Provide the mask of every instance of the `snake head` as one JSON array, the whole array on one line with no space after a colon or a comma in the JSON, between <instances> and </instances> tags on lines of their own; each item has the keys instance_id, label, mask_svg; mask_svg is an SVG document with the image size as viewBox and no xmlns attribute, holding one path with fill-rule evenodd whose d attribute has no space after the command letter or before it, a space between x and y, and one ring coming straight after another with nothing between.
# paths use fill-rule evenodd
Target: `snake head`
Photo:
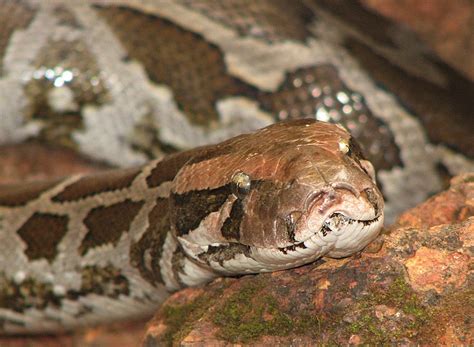
<instances>
[{"instance_id":1,"label":"snake head","mask_svg":"<svg viewBox=\"0 0 474 347\"><path fill-rule=\"evenodd\" d=\"M250 135L242 135L211 148L205 148L179 171L173 182L171 197L171 221L173 230L186 255L198 262L219 272L232 274L269 271L297 266L314 260L322 256L344 257L360 250L376 237L383 224L383 198L376 185L373 166L363 156L359 147L348 132L340 126L311 120L300 120L275 124Z\"/></svg>"}]
</instances>

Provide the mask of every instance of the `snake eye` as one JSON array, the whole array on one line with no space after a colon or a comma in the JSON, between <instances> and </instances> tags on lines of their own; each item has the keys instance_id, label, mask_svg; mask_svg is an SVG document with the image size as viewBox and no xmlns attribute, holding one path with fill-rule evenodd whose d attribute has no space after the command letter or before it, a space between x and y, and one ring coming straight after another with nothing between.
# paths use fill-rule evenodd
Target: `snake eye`
<instances>
[{"instance_id":1,"label":"snake eye","mask_svg":"<svg viewBox=\"0 0 474 347\"><path fill-rule=\"evenodd\" d=\"M339 146L339 150L344 154L350 153L348 152L350 151L349 142L345 139L341 139L338 144Z\"/></svg>"},{"instance_id":2,"label":"snake eye","mask_svg":"<svg viewBox=\"0 0 474 347\"><path fill-rule=\"evenodd\" d=\"M232 176L232 193L238 197L240 199L244 198L250 191L251 183L251 181L250 176L243 172L239 171Z\"/></svg>"}]
</instances>

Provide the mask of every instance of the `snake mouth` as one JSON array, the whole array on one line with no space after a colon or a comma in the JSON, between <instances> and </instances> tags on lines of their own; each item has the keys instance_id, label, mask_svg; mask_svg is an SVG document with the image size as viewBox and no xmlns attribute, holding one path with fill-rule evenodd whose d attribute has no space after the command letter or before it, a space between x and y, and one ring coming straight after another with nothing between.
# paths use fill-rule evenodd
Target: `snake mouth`
<instances>
[{"instance_id":1,"label":"snake mouth","mask_svg":"<svg viewBox=\"0 0 474 347\"><path fill-rule=\"evenodd\" d=\"M383 224L383 214L379 213L372 219L354 219L340 212L334 212L326 218L320 228L312 233L310 237L303 241L301 241L289 246L278 248L282 253L286 254L296 250L321 248L322 245L333 244L338 253L341 257L357 251L364 247L377 236L378 232Z\"/></svg>"},{"instance_id":2,"label":"snake mouth","mask_svg":"<svg viewBox=\"0 0 474 347\"><path fill-rule=\"evenodd\" d=\"M320 231L324 233L324 231L329 232L336 232L340 229L342 229L347 225L359 223L365 226L369 226L373 223L377 222L381 218L381 214L376 215L376 217L370 220L356 219L351 218L340 212L334 212L325 220L322 227Z\"/></svg>"}]
</instances>

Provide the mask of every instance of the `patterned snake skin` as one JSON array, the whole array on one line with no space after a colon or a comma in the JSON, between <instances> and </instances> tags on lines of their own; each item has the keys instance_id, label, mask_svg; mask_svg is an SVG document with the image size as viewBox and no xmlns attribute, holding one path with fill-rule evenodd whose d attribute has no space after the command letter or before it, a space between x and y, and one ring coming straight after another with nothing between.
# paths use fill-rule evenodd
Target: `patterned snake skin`
<instances>
[{"instance_id":1,"label":"patterned snake skin","mask_svg":"<svg viewBox=\"0 0 474 347\"><path fill-rule=\"evenodd\" d=\"M222 236L199 233L201 222L219 224L219 232L233 241L243 216L240 193L229 190L230 184L255 187L253 174L223 175L227 181L200 187L197 177L188 176L186 189L170 183L188 159L207 163L223 154L207 150L190 151L157 161L168 154L222 141L236 135L253 131L278 121L307 118L342 124L359 143L377 171L377 181L385 199L385 217L390 222L402 211L442 188L443 176L474 170L474 150L472 134L474 127L474 85L432 56L407 32L361 8L358 4L337 1L245 0L98 0L76 1L0 0L0 145L34 139L55 146L69 147L89 158L118 167L138 167L85 178L76 178L0 190L0 285L0 332L57 330L150 312L150 302L161 302L169 290L208 281L217 274L267 271L290 266L283 255L294 256L300 248L278 237L247 240L240 235L240 246L221 248ZM351 252L361 249L379 229L381 204L376 187L361 185L371 174L370 164L354 153L347 141L347 169L355 165L365 178L346 183L353 196L360 196L369 210L362 212L354 201L351 211L359 211L354 217L331 213L332 222L322 223L330 230L346 230L350 222L376 219L378 223L352 224L367 234L351 248ZM270 244L286 251L263 256L258 264L253 263L259 256L247 246L265 247ZM173 221L181 243L158 232ZM206 219L212 209L232 218L228 222ZM217 177L223 166L216 161L202 176ZM315 252L292 265L299 265L330 251ZM212 203L202 194L186 196L187 191L211 191ZM345 152L344 136L329 141ZM340 128L329 127L326 135L339 134ZM36 230L51 230L41 241ZM318 186L317 194L336 196ZM169 193L177 195L168 212ZM289 217L289 225L294 225L301 215ZM333 177L329 168L318 177ZM299 235L292 242L306 240L308 235ZM323 234L337 234L318 226ZM259 215L263 231L265 217ZM153 195L139 196L153 189ZM341 179L328 179L329 185ZM348 255L334 251L333 256Z\"/></svg>"}]
</instances>

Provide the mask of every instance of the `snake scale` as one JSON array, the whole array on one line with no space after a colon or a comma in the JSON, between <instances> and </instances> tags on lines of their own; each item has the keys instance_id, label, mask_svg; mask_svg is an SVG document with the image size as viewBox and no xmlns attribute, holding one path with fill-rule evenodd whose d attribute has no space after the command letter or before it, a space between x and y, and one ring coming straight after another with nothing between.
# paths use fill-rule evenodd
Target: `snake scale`
<instances>
[{"instance_id":1,"label":"snake scale","mask_svg":"<svg viewBox=\"0 0 474 347\"><path fill-rule=\"evenodd\" d=\"M85 156L121 168L89 176L79 176L0 187L0 333L49 332L148 314L173 290L206 282L217 276L271 271L305 264L321 256L343 257L358 251L375 237L383 224L384 203L375 181L385 197L385 217L388 221L442 187L443 176L474 169L472 140L474 84L431 55L408 31L374 15L355 2L317 0L226 0L96 0L78 1L0 0L0 145L33 139L51 145L71 148Z\"/></svg>"}]
</instances>

